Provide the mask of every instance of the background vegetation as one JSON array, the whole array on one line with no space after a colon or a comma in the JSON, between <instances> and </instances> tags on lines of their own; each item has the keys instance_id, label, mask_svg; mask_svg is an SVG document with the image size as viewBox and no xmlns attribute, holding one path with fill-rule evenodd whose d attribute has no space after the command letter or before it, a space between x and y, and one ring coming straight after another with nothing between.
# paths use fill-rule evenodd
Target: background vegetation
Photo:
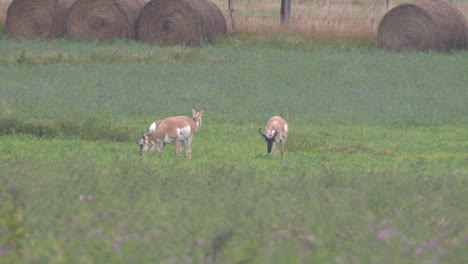
<instances>
[{"instance_id":1,"label":"background vegetation","mask_svg":"<svg viewBox=\"0 0 468 264\"><path fill-rule=\"evenodd\" d=\"M244 31L219 40L216 45L203 47L155 46L120 40L104 43L71 41L64 39L26 41L0 38L0 263L359 263L464 263L468 259L467 130L467 52L433 53L392 53L375 49L372 40L312 37L292 32L276 32L254 36ZM153 152L140 158L136 141L154 120L176 115L188 115L192 106L207 109L203 124L194 139L192 159L175 156L170 145L163 157ZM266 154L266 145L257 131L272 115L281 115L290 123L290 131L284 160Z\"/></svg>"}]
</instances>

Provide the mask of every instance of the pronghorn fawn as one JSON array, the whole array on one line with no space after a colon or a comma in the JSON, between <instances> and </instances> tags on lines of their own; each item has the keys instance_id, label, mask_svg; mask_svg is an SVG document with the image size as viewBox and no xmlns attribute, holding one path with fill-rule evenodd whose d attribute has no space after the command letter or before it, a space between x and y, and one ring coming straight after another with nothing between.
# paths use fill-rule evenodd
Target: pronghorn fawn
<instances>
[{"instance_id":1,"label":"pronghorn fawn","mask_svg":"<svg viewBox=\"0 0 468 264\"><path fill-rule=\"evenodd\" d=\"M205 112L206 108L199 112L196 111L194 107L192 109L192 118L193 120L197 125L198 128L202 123L202 117ZM149 132L150 134L156 131L156 130L160 125L163 120L156 120L151 124L149 128Z\"/></svg>"},{"instance_id":2,"label":"pronghorn fawn","mask_svg":"<svg viewBox=\"0 0 468 264\"><path fill-rule=\"evenodd\" d=\"M287 138L288 130L288 125L285 120L278 116L273 116L267 123L265 129L265 133L262 133L260 128L259 132L267 142L267 152L276 155L276 143L281 143L281 156L283 159L285 148L285 143Z\"/></svg>"},{"instance_id":3,"label":"pronghorn fawn","mask_svg":"<svg viewBox=\"0 0 468 264\"><path fill-rule=\"evenodd\" d=\"M155 132L148 135L142 133L142 137L139 143L140 149L140 155L144 154L155 149L159 153L164 154L164 149L166 144L174 144L175 154L179 155L181 151L181 144L184 144L186 151L186 156L191 158L191 143L194 135L197 129L197 125L192 118L185 116L178 116L174 117L170 117L160 121Z\"/></svg>"}]
</instances>

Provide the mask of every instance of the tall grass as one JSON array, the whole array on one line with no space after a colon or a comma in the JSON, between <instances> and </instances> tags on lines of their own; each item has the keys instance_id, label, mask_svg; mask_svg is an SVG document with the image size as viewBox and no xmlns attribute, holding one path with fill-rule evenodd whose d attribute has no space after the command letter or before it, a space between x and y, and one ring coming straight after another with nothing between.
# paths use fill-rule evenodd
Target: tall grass
<instances>
[{"instance_id":1,"label":"tall grass","mask_svg":"<svg viewBox=\"0 0 468 264\"><path fill-rule=\"evenodd\" d=\"M466 84L468 80L464 70L467 53L462 51L448 54L438 53L416 53L398 54L350 45L341 50L339 43L328 46L314 46L314 42L298 39L297 43L288 39L277 40L271 39L253 41L236 38L214 47L195 48L181 47L155 47L133 42L116 42L112 44L77 43L64 40L21 42L6 39L2 40L2 60L7 62L0 69L2 76L1 111L22 117L18 125L27 127L36 120L56 120L60 123L81 124L86 120L105 120L103 124L120 124L124 128L138 124L143 127L157 119L176 114L186 114L192 106L208 108L208 118L214 121L241 123L261 123L272 115L281 115L293 122L312 124L328 122L347 124L361 124L397 126L420 125L440 125L466 122ZM21 49L34 51L23 59L27 62L50 52L63 53L63 58L74 57L73 63L66 59L52 63L39 60L31 64L4 58L21 56ZM114 55L96 62L82 63L93 54L107 54L110 50ZM134 57L147 58L141 61L129 62L125 59ZM5 120L13 116L3 115Z\"/></svg>"}]
</instances>

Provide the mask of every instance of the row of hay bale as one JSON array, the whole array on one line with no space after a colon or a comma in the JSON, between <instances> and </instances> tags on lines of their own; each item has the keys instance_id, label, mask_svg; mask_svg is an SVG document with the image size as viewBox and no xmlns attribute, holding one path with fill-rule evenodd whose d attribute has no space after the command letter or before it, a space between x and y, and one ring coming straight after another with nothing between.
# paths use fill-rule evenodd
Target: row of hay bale
<instances>
[{"instance_id":1,"label":"row of hay bale","mask_svg":"<svg viewBox=\"0 0 468 264\"><path fill-rule=\"evenodd\" d=\"M53 38L63 33L75 39L106 41L115 38L138 39L148 43L155 43L197 45L213 42L216 36L225 34L227 29L225 18L217 6L208 0L13 0L8 9L5 28L7 33L10 37L34 38L41 37ZM377 40L380 48L396 51L413 50L435 50L468 49L468 26L463 14L455 7L444 0L414 0L413 2L402 4L392 9L384 16L379 24Z\"/></svg>"},{"instance_id":2,"label":"row of hay bale","mask_svg":"<svg viewBox=\"0 0 468 264\"><path fill-rule=\"evenodd\" d=\"M218 7L208 0L74 0L13 0L8 8L5 26L8 37L33 39L41 37L52 38L65 34L73 39L105 41L117 38L138 39L148 43L180 44L189 45L199 45L213 42L218 35L224 35L227 30L225 18Z\"/></svg>"}]
</instances>

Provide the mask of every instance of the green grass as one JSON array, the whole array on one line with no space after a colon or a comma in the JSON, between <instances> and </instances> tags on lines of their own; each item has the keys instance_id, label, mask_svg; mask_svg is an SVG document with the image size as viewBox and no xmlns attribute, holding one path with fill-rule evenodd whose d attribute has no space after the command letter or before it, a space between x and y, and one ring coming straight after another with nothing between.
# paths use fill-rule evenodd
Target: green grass
<instances>
[{"instance_id":1,"label":"green grass","mask_svg":"<svg viewBox=\"0 0 468 264\"><path fill-rule=\"evenodd\" d=\"M466 121L466 85L468 78L464 71L467 52L456 52L449 54L429 53L397 54L361 48L340 50L335 47L311 50L302 50L303 43L298 44L299 50L295 49L295 45L276 47L243 46L234 42L217 47L195 48L180 48L179 58L157 63L147 62L131 63L126 62L64 63L44 64L39 67L13 64L2 67L2 111L13 110L32 118L43 117L54 119L80 119L101 116L105 118L116 119L138 116L148 122L152 119L177 114L184 114L192 105L209 108L211 119L232 122L255 121L262 122L272 114L280 114L291 120L300 120L306 118L306 122L366 123L384 125L427 125ZM149 46L132 43L127 47L124 43L109 44L103 54L113 49L118 54L130 54L147 55L143 48ZM74 56L85 56L95 44L90 43L90 47L84 43L83 53L68 52ZM174 48L161 48L161 54L173 52ZM14 56L15 53L6 48L7 56ZM70 49L74 51L79 44L72 43ZM157 48L149 45L150 53ZM67 42L59 44L64 50ZM50 52L48 47L44 47L44 53ZM134 47L135 51L124 50ZM14 41L4 41L8 44Z\"/></svg>"},{"instance_id":2,"label":"green grass","mask_svg":"<svg viewBox=\"0 0 468 264\"><path fill-rule=\"evenodd\" d=\"M173 156L170 148L162 158L154 153L139 158L135 143L113 143L106 141L46 140L20 135L2 137L2 185L6 190L18 189L23 196L26 233L28 237L21 260L29 262L60 262L119 261L142 262L154 261L169 262L174 259L182 263L187 257L201 263L200 258L217 256L219 260L234 263L248 259L253 263L296 263L300 261L328 262L338 258L354 262L418 263L431 258L444 263L457 263L466 257L464 242L466 234L466 155L463 151L463 135L451 132L446 127L423 132L419 128L400 130L365 127L328 127L341 133L346 129L351 136L344 144L339 134L326 135L327 127L318 127L316 144L309 142L308 149L299 150L297 139L292 138L284 161L266 155L260 136L242 141L242 134L249 134L249 128L238 128L206 123L194 140L193 160ZM232 234L224 246L214 246L217 235ZM230 135L231 141L212 142L221 135ZM406 136L393 143L393 137L400 137L403 132ZM359 142L365 133L369 143ZM389 142L381 142L383 132Z\"/></svg>"},{"instance_id":3,"label":"green grass","mask_svg":"<svg viewBox=\"0 0 468 264\"><path fill-rule=\"evenodd\" d=\"M345 40L329 41L309 40L290 35L255 38L244 36L230 36L217 45L197 48L152 46L133 42L116 41L105 44L59 40L18 41L0 38L0 263L425 263L463 263L467 258L468 219L467 170L467 98L466 51L446 53L390 53ZM135 142L152 121L168 116L189 114L192 106L208 109L193 142L192 159L174 156L171 144L163 157L154 152L140 158ZM284 159L267 155L265 143L257 131L272 115L281 115L289 122L290 130Z\"/></svg>"}]
</instances>

